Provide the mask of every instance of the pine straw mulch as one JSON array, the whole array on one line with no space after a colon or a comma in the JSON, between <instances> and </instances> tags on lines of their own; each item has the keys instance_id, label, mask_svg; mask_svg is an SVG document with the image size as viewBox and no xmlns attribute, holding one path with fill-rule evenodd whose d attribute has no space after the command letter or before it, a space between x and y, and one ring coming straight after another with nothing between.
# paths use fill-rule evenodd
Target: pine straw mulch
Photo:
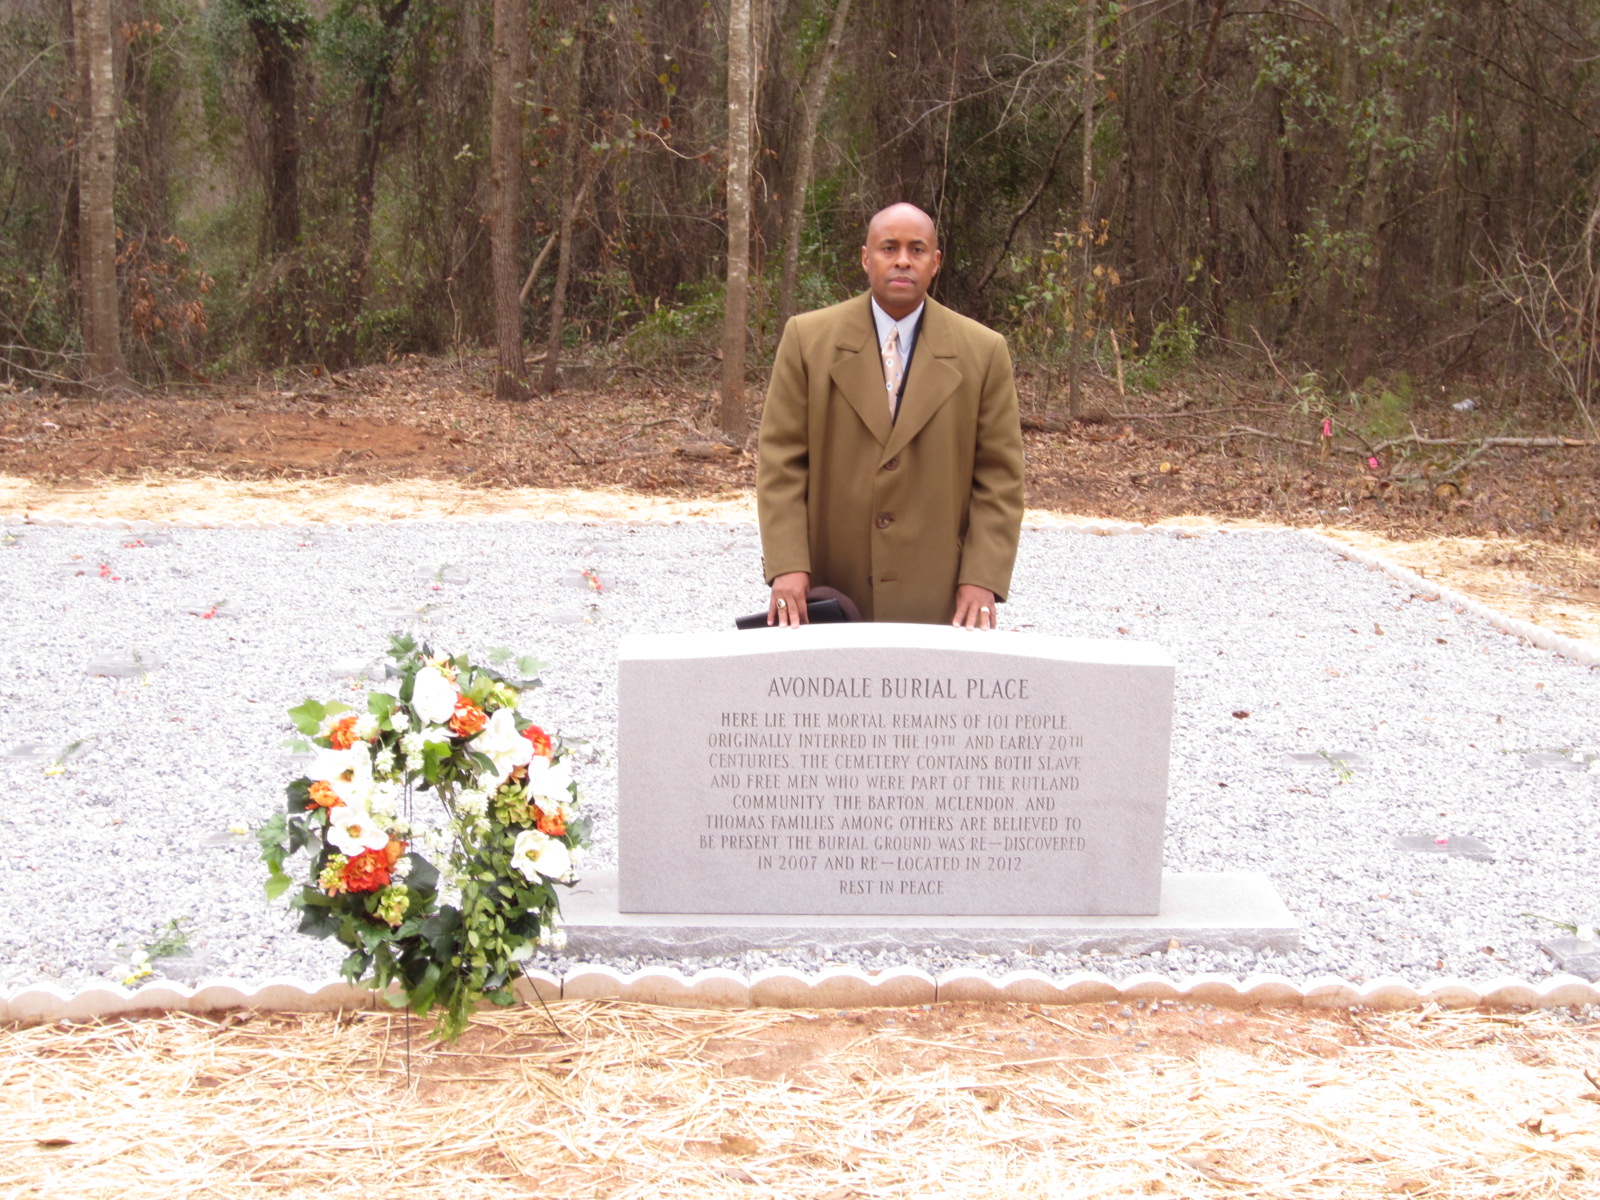
<instances>
[{"instance_id":1,"label":"pine straw mulch","mask_svg":"<svg viewBox=\"0 0 1600 1200\"><path fill-rule=\"evenodd\" d=\"M1565 1198L1600 1195L1600 1027L1550 1013L1226 1011L1175 1003L1141 1010L962 1004L864 1012L696 1011L571 1001L553 1008L560 1034L538 1009L487 1012L456 1046L426 1044L416 1022L408 1061L405 1017L391 1014L168 1016L0 1030L0 1175L7 1195L178 1199L182 1197L697 1197L975 1197L1254 1196L1301 1200L1383 1196Z\"/></svg>"}]
</instances>

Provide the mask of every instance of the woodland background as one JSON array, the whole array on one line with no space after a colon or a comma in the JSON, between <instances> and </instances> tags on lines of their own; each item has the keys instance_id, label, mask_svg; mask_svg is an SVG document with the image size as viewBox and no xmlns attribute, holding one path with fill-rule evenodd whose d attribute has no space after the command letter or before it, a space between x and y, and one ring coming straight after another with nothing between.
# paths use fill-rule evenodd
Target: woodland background
<instances>
[{"instance_id":1,"label":"woodland background","mask_svg":"<svg viewBox=\"0 0 1600 1200\"><path fill-rule=\"evenodd\" d=\"M865 218L888 201L909 198L939 218L946 258L935 295L1008 333L1023 365L1148 373L1220 353L1263 355L1303 402L1352 388L1403 406L1422 382L1470 380L1485 392L1559 402L1588 429L1600 367L1596 181L1600 168L1600 7L1582 0L1090 0L709 0L0 0L0 378L19 386L119 379L146 386L303 363L334 371L404 355L476 352L499 343L503 396L554 385L562 353L733 370L725 391L770 357L785 316L856 292Z\"/></svg>"}]
</instances>

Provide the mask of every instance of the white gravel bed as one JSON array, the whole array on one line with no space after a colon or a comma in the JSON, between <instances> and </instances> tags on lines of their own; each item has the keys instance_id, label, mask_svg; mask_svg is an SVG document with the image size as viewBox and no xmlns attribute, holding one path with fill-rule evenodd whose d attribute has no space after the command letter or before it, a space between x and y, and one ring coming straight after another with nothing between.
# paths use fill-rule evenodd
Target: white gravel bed
<instances>
[{"instance_id":1,"label":"white gravel bed","mask_svg":"<svg viewBox=\"0 0 1600 1200\"><path fill-rule=\"evenodd\" d=\"M338 948L297 935L284 904L267 905L253 839L236 833L281 807L289 707L309 695L331 699L353 685L335 672L377 657L402 625L451 650L505 646L548 663L529 716L585 742L578 777L597 830L591 865L615 862L615 648L623 632L716 630L765 602L754 526L512 522L166 530L159 534L84 528L0 529L0 812L0 989L48 980L69 988L124 978L131 953L177 919L190 929L190 953L157 961L158 978L333 976ZM1045 970L1278 972L1292 977L1545 977L1554 967L1538 943L1561 932L1540 916L1583 924L1598 920L1596 835L1600 810L1600 671L1537 648L1299 533L1155 531L1128 537L1052 530L1026 532L1003 624L1052 634L1154 640L1178 661L1166 869L1266 871L1304 926L1304 949L1293 956L1175 950L1140 958L1061 955L996 959L927 954L857 959L863 965ZM801 965L848 961L818 952L673 962L679 967ZM1399 849L1401 835L1480 839L1491 859ZM92 673L134 656L151 671L119 677ZM58 748L87 739L59 773L46 773Z\"/></svg>"}]
</instances>

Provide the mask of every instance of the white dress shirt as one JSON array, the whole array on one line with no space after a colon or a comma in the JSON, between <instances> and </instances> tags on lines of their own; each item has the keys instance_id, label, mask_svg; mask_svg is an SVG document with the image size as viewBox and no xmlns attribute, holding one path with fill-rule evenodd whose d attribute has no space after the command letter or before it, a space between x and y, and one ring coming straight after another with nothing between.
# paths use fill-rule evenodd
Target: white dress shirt
<instances>
[{"instance_id":1,"label":"white dress shirt","mask_svg":"<svg viewBox=\"0 0 1600 1200\"><path fill-rule=\"evenodd\" d=\"M915 341L925 307L925 301L921 303L908 315L898 320L894 319L880 307L874 296L870 301L877 337L877 347L881 358L882 349L892 328L899 327L899 346L902 358L909 370Z\"/></svg>"}]
</instances>

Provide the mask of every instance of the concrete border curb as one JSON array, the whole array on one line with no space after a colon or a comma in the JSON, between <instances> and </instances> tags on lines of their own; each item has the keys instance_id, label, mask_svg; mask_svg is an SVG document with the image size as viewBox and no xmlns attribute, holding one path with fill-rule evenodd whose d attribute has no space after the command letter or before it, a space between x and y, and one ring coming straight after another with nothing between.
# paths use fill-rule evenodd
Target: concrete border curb
<instances>
[{"instance_id":1,"label":"concrete border curb","mask_svg":"<svg viewBox=\"0 0 1600 1200\"><path fill-rule=\"evenodd\" d=\"M584 965L561 977L535 971L516 989L528 1003L536 991L545 1000L616 1000L673 1007L729 1009L760 1007L804 1009L903 1007L955 1001L1072 1004L1148 1001L1201 1003L1228 1008L1275 1007L1405 1009L1421 1007L1513 1009L1562 1008L1600 1004L1600 984L1561 974L1535 983L1506 976L1477 982L1445 977L1414 985L1395 977L1358 983L1327 975L1298 984L1282 976L1261 974L1239 979L1213 973L1171 978L1144 972L1119 981L1094 971L1051 977L1036 971L1016 971L996 977L966 967L935 975L909 966L872 974L852 966L829 967L813 975L786 968L769 968L748 976L718 967L689 975L670 968L646 968L628 974L604 965ZM54 1021L84 1021L165 1012L211 1013L242 1009L260 1012L321 1012L386 1010L377 992L341 981L309 982L279 978L253 985L232 979L206 980L190 988L157 981L134 989L96 983L72 994L51 984L28 985L0 996L0 1023L28 1025Z\"/></svg>"}]
</instances>

